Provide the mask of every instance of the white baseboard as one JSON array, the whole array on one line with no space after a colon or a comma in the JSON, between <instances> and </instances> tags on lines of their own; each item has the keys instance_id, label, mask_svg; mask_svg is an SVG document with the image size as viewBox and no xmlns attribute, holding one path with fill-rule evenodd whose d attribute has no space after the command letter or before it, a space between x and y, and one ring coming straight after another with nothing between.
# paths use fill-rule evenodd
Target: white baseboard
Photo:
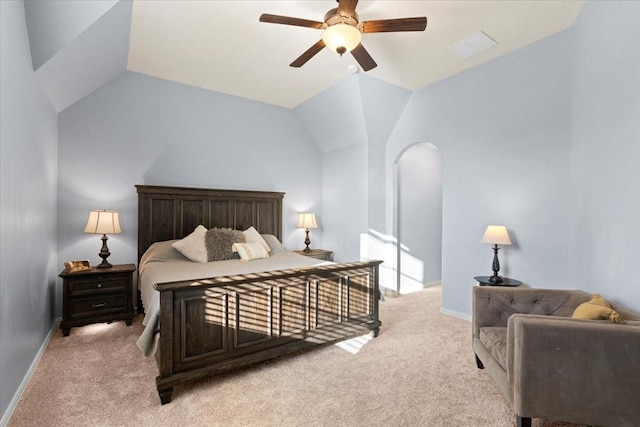
<instances>
[{"instance_id":1,"label":"white baseboard","mask_svg":"<svg viewBox=\"0 0 640 427\"><path fill-rule=\"evenodd\" d=\"M22 381L0 421L0 427L6 427L22 396L42 356L48 345L57 326L62 319L63 318L56 318L53 323L48 333L34 359L30 367Z\"/></svg>"},{"instance_id":2,"label":"white baseboard","mask_svg":"<svg viewBox=\"0 0 640 427\"><path fill-rule=\"evenodd\" d=\"M442 281L440 280L435 281L429 282L424 284L424 288L428 288L433 287L440 286L442 285Z\"/></svg>"},{"instance_id":3,"label":"white baseboard","mask_svg":"<svg viewBox=\"0 0 640 427\"><path fill-rule=\"evenodd\" d=\"M472 321L471 315L453 310L446 309L441 307L441 312L444 314L470 322Z\"/></svg>"}]
</instances>

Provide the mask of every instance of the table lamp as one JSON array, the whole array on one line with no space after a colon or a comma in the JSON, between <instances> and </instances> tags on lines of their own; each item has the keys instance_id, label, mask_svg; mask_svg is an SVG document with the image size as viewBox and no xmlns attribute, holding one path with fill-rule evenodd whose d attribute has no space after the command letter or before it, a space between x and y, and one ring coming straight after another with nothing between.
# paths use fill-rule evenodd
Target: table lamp
<instances>
[{"instance_id":1,"label":"table lamp","mask_svg":"<svg viewBox=\"0 0 640 427\"><path fill-rule=\"evenodd\" d=\"M511 245L511 241L507 230L505 226L495 225L489 225L486 230L481 240L482 243L489 243L494 245L493 249L494 253L493 264L492 266L493 274L489 279L490 282L495 283L500 283L503 281L502 277L498 275L500 268L498 257L499 245Z\"/></svg>"},{"instance_id":2,"label":"table lamp","mask_svg":"<svg viewBox=\"0 0 640 427\"><path fill-rule=\"evenodd\" d=\"M309 228L317 228L316 218L314 213L300 213L299 215L297 227L306 229L306 237L304 243L307 245L303 252L312 252L309 246L311 242L309 236Z\"/></svg>"},{"instance_id":3,"label":"table lamp","mask_svg":"<svg viewBox=\"0 0 640 427\"><path fill-rule=\"evenodd\" d=\"M103 261L96 267L100 268L113 267L106 259L111 255L107 246L108 234L118 234L122 232L119 222L118 212L105 210L90 210L89 217L84 230L85 233L96 234L102 234L102 246L99 255Z\"/></svg>"}]
</instances>

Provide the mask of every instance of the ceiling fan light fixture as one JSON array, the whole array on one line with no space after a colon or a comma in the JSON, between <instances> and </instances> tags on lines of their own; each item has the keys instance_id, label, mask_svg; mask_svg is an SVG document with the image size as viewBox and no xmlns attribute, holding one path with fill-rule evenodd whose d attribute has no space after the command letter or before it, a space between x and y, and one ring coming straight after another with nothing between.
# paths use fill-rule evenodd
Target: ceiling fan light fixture
<instances>
[{"instance_id":1,"label":"ceiling fan light fixture","mask_svg":"<svg viewBox=\"0 0 640 427\"><path fill-rule=\"evenodd\" d=\"M361 32L355 27L351 25L342 23L337 23L326 28L323 33L322 39L327 48L342 55L344 53L352 51L355 47L359 45L362 37Z\"/></svg>"}]
</instances>

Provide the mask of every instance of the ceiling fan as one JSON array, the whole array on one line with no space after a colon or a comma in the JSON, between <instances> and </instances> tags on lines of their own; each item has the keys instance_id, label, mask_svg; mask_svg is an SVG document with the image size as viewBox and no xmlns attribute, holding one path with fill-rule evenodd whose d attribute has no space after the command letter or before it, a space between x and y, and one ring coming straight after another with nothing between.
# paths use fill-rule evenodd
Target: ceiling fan
<instances>
[{"instance_id":1,"label":"ceiling fan","mask_svg":"<svg viewBox=\"0 0 640 427\"><path fill-rule=\"evenodd\" d=\"M346 52L350 52L365 72L377 67L376 63L360 42L362 33L396 32L407 31L425 31L427 23L427 17L419 17L366 21L360 22L359 17L355 10L358 0L337 0L338 7L330 10L325 14L323 22L271 14L262 14L258 20L262 22L298 26L324 30L322 38L291 63L290 67L300 67L308 61L325 47L336 52L341 56Z\"/></svg>"}]
</instances>

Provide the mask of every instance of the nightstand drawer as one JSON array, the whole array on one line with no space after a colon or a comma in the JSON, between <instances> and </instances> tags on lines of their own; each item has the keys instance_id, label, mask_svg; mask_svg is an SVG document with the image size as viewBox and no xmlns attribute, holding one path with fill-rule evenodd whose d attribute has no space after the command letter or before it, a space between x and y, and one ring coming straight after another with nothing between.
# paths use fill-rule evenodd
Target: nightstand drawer
<instances>
[{"instance_id":1,"label":"nightstand drawer","mask_svg":"<svg viewBox=\"0 0 640 427\"><path fill-rule=\"evenodd\" d=\"M115 292L119 291L124 292L129 281L127 276L115 276L102 277L93 277L85 279L73 279L69 281L69 295L72 296L92 295Z\"/></svg>"},{"instance_id":2,"label":"nightstand drawer","mask_svg":"<svg viewBox=\"0 0 640 427\"><path fill-rule=\"evenodd\" d=\"M116 295L108 295L97 298L90 298L72 299L70 302L70 306L69 319L78 319L88 317L95 317L119 313L127 312L127 294L118 294Z\"/></svg>"}]
</instances>

